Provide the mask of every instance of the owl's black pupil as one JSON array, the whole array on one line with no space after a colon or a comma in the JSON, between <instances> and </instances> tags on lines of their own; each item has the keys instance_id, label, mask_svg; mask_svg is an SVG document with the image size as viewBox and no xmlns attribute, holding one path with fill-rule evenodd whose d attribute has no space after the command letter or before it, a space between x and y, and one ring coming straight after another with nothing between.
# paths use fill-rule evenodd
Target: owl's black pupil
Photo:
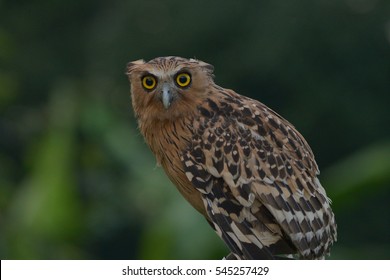
<instances>
[{"instance_id":1,"label":"owl's black pupil","mask_svg":"<svg viewBox=\"0 0 390 280\"><path fill-rule=\"evenodd\" d=\"M183 84L187 82L187 77L186 76L183 76L179 77L180 84L181 83Z\"/></svg>"},{"instance_id":2,"label":"owl's black pupil","mask_svg":"<svg viewBox=\"0 0 390 280\"><path fill-rule=\"evenodd\" d=\"M145 81L146 85L148 86L152 86L154 84L153 79L149 78L148 77Z\"/></svg>"}]
</instances>

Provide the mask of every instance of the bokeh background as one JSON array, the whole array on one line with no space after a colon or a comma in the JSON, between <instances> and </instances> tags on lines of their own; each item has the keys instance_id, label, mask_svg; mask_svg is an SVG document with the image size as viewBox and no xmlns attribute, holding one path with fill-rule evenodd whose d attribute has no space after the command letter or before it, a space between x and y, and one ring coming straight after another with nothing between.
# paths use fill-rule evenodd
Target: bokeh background
<instances>
[{"instance_id":1,"label":"bokeh background","mask_svg":"<svg viewBox=\"0 0 390 280\"><path fill-rule=\"evenodd\" d=\"M390 1L385 0L217 1L151 1L48 0L22 1L0 0L0 259L219 259L227 253L226 248L202 217L184 201L156 163L138 131L131 107L128 81L124 73L127 62L142 58L148 60L158 56L175 55L200 59L215 65L216 83L262 101L292 122L310 143L322 172L320 178L332 199L338 225L339 240L332 249L331 259L390 259Z\"/></svg>"}]
</instances>

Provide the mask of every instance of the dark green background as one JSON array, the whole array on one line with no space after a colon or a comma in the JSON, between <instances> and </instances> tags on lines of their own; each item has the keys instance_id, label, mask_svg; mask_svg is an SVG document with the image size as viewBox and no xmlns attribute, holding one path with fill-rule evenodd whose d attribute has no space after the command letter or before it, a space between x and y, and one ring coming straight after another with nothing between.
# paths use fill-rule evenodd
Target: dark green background
<instances>
[{"instance_id":1,"label":"dark green background","mask_svg":"<svg viewBox=\"0 0 390 280\"><path fill-rule=\"evenodd\" d=\"M332 199L338 225L339 240L333 248L331 259L390 259L390 0L257 1L135 1L50 0L21 1L0 1L0 256L4 259L218 259L227 253L225 247L203 218L184 201L155 162L137 129L131 107L128 82L125 73L126 62L142 58L148 60L158 56L175 55L201 59L215 66L216 82L220 85L260 100L291 121L310 143L322 172L320 178Z\"/></svg>"}]
</instances>

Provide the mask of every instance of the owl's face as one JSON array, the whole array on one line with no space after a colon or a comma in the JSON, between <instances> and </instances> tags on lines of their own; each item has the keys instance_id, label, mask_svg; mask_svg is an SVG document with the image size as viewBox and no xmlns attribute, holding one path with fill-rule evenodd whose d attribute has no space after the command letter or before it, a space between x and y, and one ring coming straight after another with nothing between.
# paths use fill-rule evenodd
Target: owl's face
<instances>
[{"instance_id":1,"label":"owl's face","mask_svg":"<svg viewBox=\"0 0 390 280\"><path fill-rule=\"evenodd\" d=\"M176 117L188 110L195 104L207 95L207 87L213 82L212 77L212 66L204 62L192 59L186 59L178 57L160 57L147 62L140 60L128 63L128 74L131 85L132 102L137 117L142 117L142 113L153 113L158 114L159 118Z\"/></svg>"}]
</instances>

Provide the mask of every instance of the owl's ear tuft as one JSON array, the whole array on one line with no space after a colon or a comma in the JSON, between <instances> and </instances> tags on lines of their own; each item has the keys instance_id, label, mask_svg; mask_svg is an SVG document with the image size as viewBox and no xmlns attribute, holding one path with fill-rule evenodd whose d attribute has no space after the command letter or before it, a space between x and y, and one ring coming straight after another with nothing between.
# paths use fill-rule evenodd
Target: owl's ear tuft
<instances>
[{"instance_id":1,"label":"owl's ear tuft","mask_svg":"<svg viewBox=\"0 0 390 280\"><path fill-rule=\"evenodd\" d=\"M213 77L214 75L213 76L214 66L212 65L207 63L200 60L194 59L190 59L191 62L195 62L209 75Z\"/></svg>"},{"instance_id":2,"label":"owl's ear tuft","mask_svg":"<svg viewBox=\"0 0 390 280\"><path fill-rule=\"evenodd\" d=\"M133 61L128 63L127 65L127 69L126 74L128 75L132 74L130 73L139 66L145 64L145 61L142 59L138 59L140 60Z\"/></svg>"}]
</instances>

